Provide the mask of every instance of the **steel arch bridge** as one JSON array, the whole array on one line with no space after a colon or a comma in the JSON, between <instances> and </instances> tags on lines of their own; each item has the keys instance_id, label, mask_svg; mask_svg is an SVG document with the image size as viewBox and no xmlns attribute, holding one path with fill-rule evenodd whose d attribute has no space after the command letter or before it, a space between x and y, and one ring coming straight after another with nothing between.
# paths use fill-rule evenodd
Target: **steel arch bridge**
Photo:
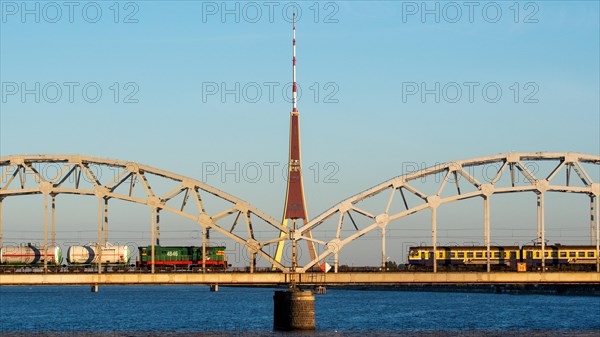
<instances>
[{"instance_id":1,"label":"steel arch bridge","mask_svg":"<svg viewBox=\"0 0 600 337\"><path fill-rule=\"evenodd\" d=\"M244 201L197 180L137 163L74 155L15 155L0 158L0 247L2 243L2 199L11 196L38 194L44 195L44 246L48 245L48 223L52 222L52 242L54 242L54 209L55 197L60 194L69 194L95 196L98 200L98 245L107 240L108 224L108 200L115 199L146 205L151 209L151 233L153 245L160 232L160 211L166 211L197 222L203 231L203 246L207 243L206 233L209 228L243 245L251 256L250 271L254 272L254 260L258 254L282 272L291 272L290 268L275 259L274 253L270 254L263 248L281 241L311 241L319 245L319 255L296 269L296 273L304 273L330 256L334 256L334 272L338 271L339 253L350 243L371 232L381 232L382 266L385 266L386 246L386 229L408 215L424 211L431 211L431 241L435 251L437 244L437 208L442 205L472 198L482 198L484 208L484 241L489 251L490 243L490 200L493 194L531 192L537 194L537 232L539 244L545 249L544 197L546 192L576 193L588 195L590 199L590 230L596 244L597 270L600 271L599 204L600 184L583 166L589 165L600 173L600 156L572 153L539 153L509 153L447 163L396 177L341 202L294 231ZM267 223L273 231L266 240L256 240L252 222L257 218ZM148 178L149 174L176 185L165 194L156 194ZM203 199L208 193L231 205L225 211L216 211L205 207ZM91 166L118 169L119 173L109 181L101 182ZM384 196L383 211L376 213L366 210L363 204L367 199ZM441 174L433 192L427 193L419 189L417 182ZM336 234L332 239L319 235L318 228L328 226L328 220L333 220ZM528 162L550 164L549 173L542 175L529 169ZM36 165L57 165L57 173L51 178L37 170ZM345 236L342 231L344 219L350 219L357 231ZM241 217L245 223L245 235L234 234L233 229ZM359 214L368 220L368 224L359 229L351 214ZM478 178L473 172L473 168L483 168L490 179ZM400 197L404 210L393 212L391 204ZM144 196L134 196L131 192L136 183L143 187ZM407 195L420 200L417 206L408 206ZM504 175L510 175L510 184L504 187L499 184ZM225 224L225 217L237 213L233 224ZM82 174L92 185L85 187L80 183ZM34 177L34 186L26 183L26 174ZM187 202L193 203L195 212L186 211ZM558 176L565 172L565 180L560 184ZM52 217L47 213L51 201ZM66 184L67 180L75 181L71 187ZM516 183L519 176L523 178L521 184ZM182 202L175 201L182 194ZM309 230L313 235L312 239L308 234Z\"/></svg>"},{"instance_id":2,"label":"steel arch bridge","mask_svg":"<svg viewBox=\"0 0 600 337\"><path fill-rule=\"evenodd\" d=\"M490 246L490 199L493 194L525 192L533 192L537 194L537 228L538 242L542 247L542 263L544 266L545 233L544 216L544 196L546 192L555 192L576 193L589 195L590 201L591 237L595 234L597 269L600 273L599 205L600 185L599 181L594 181L581 164L592 164L596 172L600 172L600 156L572 153L538 153L509 153L446 163L391 179L343 201L318 216L298 230L303 239L315 241L324 250L319 256L302 267L299 272L304 272L320 261L332 255L334 256L334 269L337 273L339 252L347 245L369 232L380 231L382 244L381 265L385 268L386 256L386 230L389 224L415 213L427 210L431 210L431 240L434 252L434 272L437 271L436 255L437 239L437 210L439 206L458 201L479 197L483 199L484 209L484 241L488 251L487 268L490 272L489 252ZM377 214L365 210L360 204L376 196L385 196L385 210ZM414 183L421 179L425 179L441 174L442 176L433 193L426 193L416 188ZM318 228L332 217L335 223L336 236L329 240L318 240ZM548 162L552 166L550 172L544 176L535 175L524 162L532 163ZM356 228L356 233L342 237L342 226L345 219L349 219ZM353 212L369 219L369 224L359 230L352 216ZM391 212L391 206L394 199L400 197L405 209L395 213ZM479 179L471 173L476 166L487 173L487 180ZM496 186L504 174L509 174L511 182L507 187ZM448 184L452 179L455 184L455 192L443 198L442 193L449 188ZM421 201L418 205L410 207L406 197L409 193ZM565 184L555 183L557 176L563 170L566 175ZM574 170L581 186L572 186L571 181L571 174ZM521 174L525 183L521 185L516 185L516 174ZM301 235L308 231L313 231L314 240ZM460 192L468 187L472 190L466 193ZM459 183L462 177L463 185ZM435 182L436 179L427 179Z\"/></svg>"},{"instance_id":3,"label":"steel arch bridge","mask_svg":"<svg viewBox=\"0 0 600 337\"><path fill-rule=\"evenodd\" d=\"M38 194L44 195L44 246L48 246L49 198L52 204L52 243L54 239L55 218L54 213L56 196L60 194L68 194L94 196L98 198L98 245L108 240L108 202L111 198L149 206L152 213L151 242L152 246L160 232L160 211L166 211L197 222L203 230L203 246L207 245L207 229L212 229L241 244L247 249L251 257L251 270L257 254L258 254L284 272L289 270L264 251L263 246L282 240L278 237L279 232L289 233L289 229L282 226L279 222L242 200L201 182L193 179L137 163L75 155L15 155L0 158L1 185L0 192L0 247L2 243L2 199L11 196ZM273 227L273 240L262 242L255 240L252 222L255 216ZM149 174L176 185L171 190L158 196L149 180ZM208 194L214 196L230 206L225 211L215 211L204 206L203 199ZM46 164L58 165L56 174L51 177L38 171L35 166ZM111 181L102 182L96 172L105 168L118 173ZM246 226L245 237L231 233L242 217ZM231 229L227 229L220 221L229 215L238 213ZM134 196L132 192L137 183L143 187L143 196ZM34 186L26 186L26 175L34 178ZM188 202L194 203L193 211L186 211ZM176 205L175 198L183 194L183 200ZM66 181L75 181L67 187ZM91 184L83 185L83 179Z\"/></svg>"}]
</instances>

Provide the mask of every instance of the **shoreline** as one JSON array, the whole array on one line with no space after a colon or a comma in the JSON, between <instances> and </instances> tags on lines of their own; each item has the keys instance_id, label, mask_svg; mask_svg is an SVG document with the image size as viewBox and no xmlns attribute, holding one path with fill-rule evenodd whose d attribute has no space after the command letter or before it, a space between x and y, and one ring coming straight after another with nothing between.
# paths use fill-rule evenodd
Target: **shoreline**
<instances>
[{"instance_id":1,"label":"shoreline","mask_svg":"<svg viewBox=\"0 0 600 337\"><path fill-rule=\"evenodd\" d=\"M327 286L326 289L380 291L395 291L418 292L439 292L462 293L490 293L501 294L524 295L542 295L565 296L600 296L600 284L576 284L560 285L544 284L534 285L530 284L514 285L507 285L503 284L499 285L486 285L476 284L454 285L393 285L379 286L375 285L361 286Z\"/></svg>"}]
</instances>

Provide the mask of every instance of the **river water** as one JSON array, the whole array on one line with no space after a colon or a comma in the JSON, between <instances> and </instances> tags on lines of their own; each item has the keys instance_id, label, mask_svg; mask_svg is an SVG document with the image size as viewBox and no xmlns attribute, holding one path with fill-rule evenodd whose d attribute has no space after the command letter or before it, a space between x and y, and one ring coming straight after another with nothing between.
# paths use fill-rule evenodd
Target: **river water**
<instances>
[{"instance_id":1,"label":"river water","mask_svg":"<svg viewBox=\"0 0 600 337\"><path fill-rule=\"evenodd\" d=\"M0 335L5 336L169 336L237 335L244 336L281 335L272 332L273 288L235 288L221 287L218 292L210 292L206 286L107 286L92 294L89 287L0 287ZM315 305L317 332L307 335L338 336L350 335L357 336L376 335L425 336L600 336L600 297L468 293L387 291L328 289L327 295L316 295Z\"/></svg>"}]
</instances>

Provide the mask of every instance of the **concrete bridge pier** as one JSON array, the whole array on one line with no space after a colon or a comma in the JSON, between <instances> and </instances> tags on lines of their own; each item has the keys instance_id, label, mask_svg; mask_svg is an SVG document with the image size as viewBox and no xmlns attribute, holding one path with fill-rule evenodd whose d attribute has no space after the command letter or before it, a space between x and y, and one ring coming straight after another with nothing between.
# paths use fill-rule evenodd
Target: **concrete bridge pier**
<instances>
[{"instance_id":1,"label":"concrete bridge pier","mask_svg":"<svg viewBox=\"0 0 600 337\"><path fill-rule=\"evenodd\" d=\"M91 286L91 292L96 293L99 291L99 287L98 284L94 284L92 285Z\"/></svg>"},{"instance_id":2,"label":"concrete bridge pier","mask_svg":"<svg viewBox=\"0 0 600 337\"><path fill-rule=\"evenodd\" d=\"M280 331L303 330L315 330L314 305L314 297L311 291L303 291L298 288L294 287L288 290L282 291L275 291L274 298L274 322L273 329Z\"/></svg>"},{"instance_id":3,"label":"concrete bridge pier","mask_svg":"<svg viewBox=\"0 0 600 337\"><path fill-rule=\"evenodd\" d=\"M219 290L219 285L217 284L211 284L210 287L210 291L213 292L218 292Z\"/></svg>"},{"instance_id":4,"label":"concrete bridge pier","mask_svg":"<svg viewBox=\"0 0 600 337\"><path fill-rule=\"evenodd\" d=\"M314 287L314 294L319 295L325 295L327 291L326 292L326 287L322 285L319 285Z\"/></svg>"}]
</instances>

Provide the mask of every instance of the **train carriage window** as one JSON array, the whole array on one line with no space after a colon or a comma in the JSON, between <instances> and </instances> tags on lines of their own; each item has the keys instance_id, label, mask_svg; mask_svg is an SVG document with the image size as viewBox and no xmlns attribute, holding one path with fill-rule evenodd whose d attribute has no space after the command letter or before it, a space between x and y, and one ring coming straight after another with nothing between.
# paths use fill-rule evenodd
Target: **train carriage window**
<instances>
[{"instance_id":1,"label":"train carriage window","mask_svg":"<svg viewBox=\"0 0 600 337\"><path fill-rule=\"evenodd\" d=\"M587 256L590 257L594 257L594 252L592 251L588 251Z\"/></svg>"},{"instance_id":2,"label":"train carriage window","mask_svg":"<svg viewBox=\"0 0 600 337\"><path fill-rule=\"evenodd\" d=\"M550 252L545 252L544 256L547 258L550 257Z\"/></svg>"},{"instance_id":3,"label":"train carriage window","mask_svg":"<svg viewBox=\"0 0 600 337\"><path fill-rule=\"evenodd\" d=\"M473 252L468 252L467 254L467 258L473 258Z\"/></svg>"},{"instance_id":4,"label":"train carriage window","mask_svg":"<svg viewBox=\"0 0 600 337\"><path fill-rule=\"evenodd\" d=\"M482 258L483 256L482 252L477 252L475 256L478 258Z\"/></svg>"},{"instance_id":5,"label":"train carriage window","mask_svg":"<svg viewBox=\"0 0 600 337\"><path fill-rule=\"evenodd\" d=\"M567 253L563 251L560 252L560 257L567 257Z\"/></svg>"},{"instance_id":6,"label":"train carriage window","mask_svg":"<svg viewBox=\"0 0 600 337\"><path fill-rule=\"evenodd\" d=\"M498 258L499 257L499 253L498 252L494 252L492 253L494 258Z\"/></svg>"},{"instance_id":7,"label":"train carriage window","mask_svg":"<svg viewBox=\"0 0 600 337\"><path fill-rule=\"evenodd\" d=\"M576 252L569 252L569 257L576 257Z\"/></svg>"},{"instance_id":8,"label":"train carriage window","mask_svg":"<svg viewBox=\"0 0 600 337\"><path fill-rule=\"evenodd\" d=\"M585 257L585 252L581 251L582 252L578 252L578 257Z\"/></svg>"},{"instance_id":9,"label":"train carriage window","mask_svg":"<svg viewBox=\"0 0 600 337\"><path fill-rule=\"evenodd\" d=\"M464 252L459 252L458 254L458 258L464 258Z\"/></svg>"}]
</instances>

